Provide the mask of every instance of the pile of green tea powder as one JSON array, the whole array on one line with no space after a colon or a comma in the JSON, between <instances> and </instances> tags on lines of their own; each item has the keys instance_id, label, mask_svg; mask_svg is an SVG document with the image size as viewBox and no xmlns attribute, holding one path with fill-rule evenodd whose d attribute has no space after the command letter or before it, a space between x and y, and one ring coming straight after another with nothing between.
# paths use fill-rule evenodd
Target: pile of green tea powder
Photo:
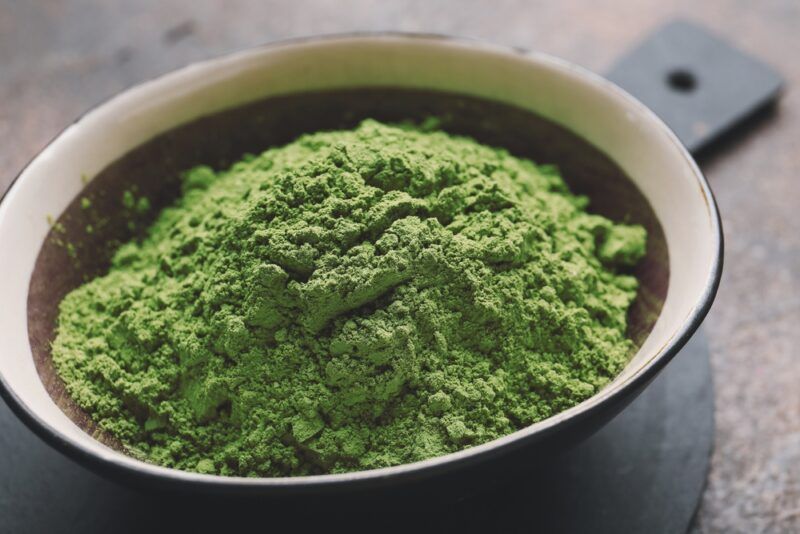
<instances>
[{"instance_id":1,"label":"pile of green tea powder","mask_svg":"<svg viewBox=\"0 0 800 534\"><path fill-rule=\"evenodd\" d=\"M143 241L127 243L118 250L108 273L72 291L61 304L52 358L73 399L106 431L121 441L132 455L160 465L204 473L245 476L284 476L342 472L396 465L450 453L506 435L594 396L620 372L634 349L626 334L626 315L638 289L636 279L619 271L635 264L645 253L646 231L587 213L587 199L571 195L557 171L460 137L367 121L353 130L307 134L291 144L246 157L224 172L198 166L184 174L182 197L160 214Z\"/></svg>"}]
</instances>

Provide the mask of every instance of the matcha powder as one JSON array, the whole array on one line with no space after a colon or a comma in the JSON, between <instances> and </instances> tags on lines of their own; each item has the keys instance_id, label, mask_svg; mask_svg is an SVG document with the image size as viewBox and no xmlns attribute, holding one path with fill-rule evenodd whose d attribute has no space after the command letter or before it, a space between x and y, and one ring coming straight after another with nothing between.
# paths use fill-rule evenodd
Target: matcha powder
<instances>
[{"instance_id":1,"label":"matcha powder","mask_svg":"<svg viewBox=\"0 0 800 534\"><path fill-rule=\"evenodd\" d=\"M622 272L645 254L645 230L586 213L587 199L572 195L557 171L459 137L367 121L354 130L309 134L286 146L245 158L223 172L201 166L184 173L182 197L160 214L143 241L126 243L115 253L109 273L73 290L61 303L52 357L74 400L136 457L168 467L221 475L282 476L333 473L398 465L449 453L506 435L570 407L593 395L621 371L635 347L626 337L626 313L637 291L637 279Z\"/></svg>"}]
</instances>

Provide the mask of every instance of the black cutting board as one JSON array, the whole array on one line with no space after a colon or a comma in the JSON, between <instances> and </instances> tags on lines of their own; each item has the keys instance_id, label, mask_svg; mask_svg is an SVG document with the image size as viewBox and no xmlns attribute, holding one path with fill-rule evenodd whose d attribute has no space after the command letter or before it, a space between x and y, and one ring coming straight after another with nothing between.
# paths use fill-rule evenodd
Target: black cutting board
<instances>
[{"instance_id":1,"label":"black cutting board","mask_svg":"<svg viewBox=\"0 0 800 534\"><path fill-rule=\"evenodd\" d=\"M362 501L351 508L317 502L290 506L259 502L226 501L144 494L117 485L92 474L43 444L0 401L0 532L18 533L201 532L253 527L250 531L323 532L391 531L434 532L614 532L686 532L705 484L714 432L713 394L706 338L701 330L629 408L587 441L560 457L550 466L527 475L503 489L455 503L423 506L418 503Z\"/></svg>"}]
</instances>

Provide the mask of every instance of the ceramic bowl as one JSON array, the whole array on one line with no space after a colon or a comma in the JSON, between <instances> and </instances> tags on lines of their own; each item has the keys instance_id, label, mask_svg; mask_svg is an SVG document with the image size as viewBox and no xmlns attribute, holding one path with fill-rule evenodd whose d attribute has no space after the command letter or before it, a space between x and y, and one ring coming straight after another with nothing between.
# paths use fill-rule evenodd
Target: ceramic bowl
<instances>
[{"instance_id":1,"label":"ceramic bowl","mask_svg":"<svg viewBox=\"0 0 800 534\"><path fill-rule=\"evenodd\" d=\"M690 155L660 119L630 95L603 78L555 57L465 40L423 35L363 34L309 39L278 43L195 64L127 90L84 115L49 144L21 172L0 203L0 382L4 399L30 428L59 450L107 476L146 485L206 491L280 495L422 486L454 492L550 459L600 427L630 402L681 348L699 326L711 304L720 279L722 240L719 218L711 190ZM442 115L444 127L546 163L557 163L573 189L588 194L597 212L646 224L651 235L647 259L637 272L643 287L632 315L632 333L640 346L625 369L609 386L581 404L502 438L449 455L407 465L353 473L285 478L234 478L183 472L145 463L129 456L71 402L53 368L48 354L57 303L69 289L106 268L111 243L131 238L128 227L115 219L117 193L134 184L159 207L176 196L175 177L180 170L200 161L225 166L243 153L286 142L303 132L351 124L368 115L388 120ZM91 238L80 232L91 215L77 210L78 198L89 195L109 224ZM77 253L67 254L62 241L77 242ZM61 221L61 247L52 219Z\"/></svg>"}]
</instances>

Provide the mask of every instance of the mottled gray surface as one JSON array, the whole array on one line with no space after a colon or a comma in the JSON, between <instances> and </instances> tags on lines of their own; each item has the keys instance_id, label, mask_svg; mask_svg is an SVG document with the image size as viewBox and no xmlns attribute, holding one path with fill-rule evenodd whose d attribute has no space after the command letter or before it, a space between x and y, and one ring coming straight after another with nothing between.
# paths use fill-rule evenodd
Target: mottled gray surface
<instances>
[{"instance_id":1,"label":"mottled gray surface","mask_svg":"<svg viewBox=\"0 0 800 534\"><path fill-rule=\"evenodd\" d=\"M620 53L661 23L676 15L691 17L776 66L788 80L788 90L774 118L760 123L753 134L737 141L702 162L722 210L726 239L725 272L717 301L707 321L716 381L717 435L712 471L696 529L702 532L800 532L800 361L796 344L800 339L800 113L800 61L800 4L797 0L727 1L610 0L545 2L523 1L472 2L463 0L400 2L321 0L310 2L246 2L242 1L118 2L91 0L63 2L0 0L0 190L6 186L18 169L70 120L97 102L137 82L192 61L263 42L291 36L364 29L389 29L460 34L551 52L602 73Z\"/></svg>"}]
</instances>

